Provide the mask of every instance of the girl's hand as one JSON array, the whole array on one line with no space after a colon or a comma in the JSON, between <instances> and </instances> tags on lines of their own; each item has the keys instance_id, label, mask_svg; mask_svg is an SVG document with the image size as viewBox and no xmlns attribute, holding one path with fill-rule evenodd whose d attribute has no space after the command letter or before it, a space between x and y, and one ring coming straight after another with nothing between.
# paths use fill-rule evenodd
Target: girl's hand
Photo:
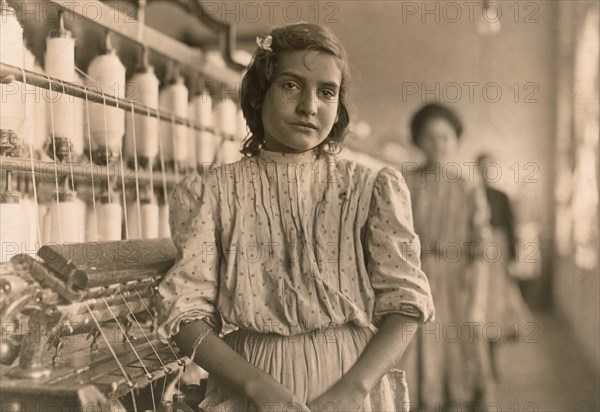
<instances>
[{"instance_id":1,"label":"girl's hand","mask_svg":"<svg viewBox=\"0 0 600 412\"><path fill-rule=\"evenodd\" d=\"M360 409L367 394L365 391L358 388L353 388L349 385L346 385L340 381L318 398L310 402L308 406L311 412L344 412L357 411Z\"/></svg>"},{"instance_id":2,"label":"girl's hand","mask_svg":"<svg viewBox=\"0 0 600 412\"><path fill-rule=\"evenodd\" d=\"M298 399L286 388L273 379L266 379L265 381L256 383L249 388L249 393L252 404L258 412L282 412L286 411L303 412L310 412L310 409L302 402Z\"/></svg>"},{"instance_id":3,"label":"girl's hand","mask_svg":"<svg viewBox=\"0 0 600 412\"><path fill-rule=\"evenodd\" d=\"M8 84L14 81L15 81L15 76L10 74L5 75L1 75L0 73L0 84Z\"/></svg>"}]
</instances>

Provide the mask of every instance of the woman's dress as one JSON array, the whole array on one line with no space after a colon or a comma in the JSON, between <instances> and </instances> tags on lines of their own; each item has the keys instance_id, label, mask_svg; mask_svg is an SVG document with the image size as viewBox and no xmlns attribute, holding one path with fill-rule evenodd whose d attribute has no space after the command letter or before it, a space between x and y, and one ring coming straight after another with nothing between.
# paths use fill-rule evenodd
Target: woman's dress
<instances>
[{"instance_id":1,"label":"woman's dress","mask_svg":"<svg viewBox=\"0 0 600 412\"><path fill-rule=\"evenodd\" d=\"M429 280L436 309L436 321L422 327L418 337L414 339L400 365L406 370L409 382L413 382L410 393L414 409L429 410L441 410L452 404L458 404L462 409L467 404L474 402L485 389L489 373L489 362L483 336L486 310L487 272L486 256L491 240L488 206L482 186L456 175L442 173L443 169L431 170L421 169L405 175L411 196L415 228L421 240L421 255L422 267Z\"/></svg>"}]
</instances>

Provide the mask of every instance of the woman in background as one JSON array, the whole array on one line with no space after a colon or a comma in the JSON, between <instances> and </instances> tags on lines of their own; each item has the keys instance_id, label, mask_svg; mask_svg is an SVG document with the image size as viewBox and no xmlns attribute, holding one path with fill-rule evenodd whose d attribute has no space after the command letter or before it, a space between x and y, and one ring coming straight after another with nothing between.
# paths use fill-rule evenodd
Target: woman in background
<instances>
[{"instance_id":1,"label":"woman in background","mask_svg":"<svg viewBox=\"0 0 600 412\"><path fill-rule=\"evenodd\" d=\"M483 186L462 174L459 168L448 163L456 151L463 127L455 113L447 107L429 103L415 114L411 123L412 140L424 153L426 160L423 166L405 175L411 195L415 229L421 240L421 255L423 271L427 274L436 306L436 321L423 327L403 360L410 381L418 383L412 385L411 399L418 402L418 409L442 411L452 406L461 410L472 410L476 401L481 401L485 392L488 373L486 348L481 331L481 324L485 311L487 285L485 264L482 249L490 238L489 217Z\"/></svg>"}]
</instances>

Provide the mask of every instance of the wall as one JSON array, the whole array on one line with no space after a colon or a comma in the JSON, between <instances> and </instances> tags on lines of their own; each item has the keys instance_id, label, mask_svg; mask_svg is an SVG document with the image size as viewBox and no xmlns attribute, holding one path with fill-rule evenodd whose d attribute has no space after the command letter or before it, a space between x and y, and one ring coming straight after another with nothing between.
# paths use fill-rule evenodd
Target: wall
<instances>
[{"instance_id":1,"label":"wall","mask_svg":"<svg viewBox=\"0 0 600 412\"><path fill-rule=\"evenodd\" d=\"M575 224L582 216L582 209L576 210L575 198L578 185L568 182L571 177L576 176L578 153L577 148L581 146L584 131L580 120L583 110L577 110L577 106L584 105L586 110L598 112L598 98L586 103L575 91L577 72L575 65L577 46L580 40L587 12L593 8L598 12L598 3L580 2L568 6L561 1L557 41L557 46L560 51L559 68L557 80L558 90L556 109L557 119L557 166L561 179L557 181L557 213L555 266L553 288L556 312L564 322L565 327L564 334L572 339L573 343L572 349L579 351L589 362L590 367L597 372L600 365L600 326L598 320L600 309L599 295L600 289L600 268L598 264L598 217L600 213L597 201L599 195L597 184L600 177L600 166L598 160L598 128L596 120L595 140L596 165L591 175L596 174L595 179L590 179L582 189L592 200L596 194L595 216L591 222L583 222L589 229L591 237L591 251L597 255L595 264L585 265L578 256ZM595 85L593 80L583 87L598 90L598 76L596 71ZM595 54L597 58L591 57L590 65L597 65L598 46L596 42ZM580 52L594 56L593 49ZM590 35L597 37L597 29Z\"/></svg>"}]
</instances>

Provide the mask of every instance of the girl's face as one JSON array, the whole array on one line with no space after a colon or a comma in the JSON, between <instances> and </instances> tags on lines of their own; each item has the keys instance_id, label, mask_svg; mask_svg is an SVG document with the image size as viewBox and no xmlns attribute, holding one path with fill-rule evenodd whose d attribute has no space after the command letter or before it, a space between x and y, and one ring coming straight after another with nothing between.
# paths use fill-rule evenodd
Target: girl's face
<instances>
[{"instance_id":1,"label":"girl's face","mask_svg":"<svg viewBox=\"0 0 600 412\"><path fill-rule=\"evenodd\" d=\"M342 74L337 57L325 53L311 50L288 52L281 55L276 65L273 82L265 97L262 108L262 119L265 137L265 149L291 153L307 151L321 144L328 136L336 120Z\"/></svg>"},{"instance_id":2,"label":"girl's face","mask_svg":"<svg viewBox=\"0 0 600 412\"><path fill-rule=\"evenodd\" d=\"M455 153L458 145L458 137L451 123L443 118L434 118L427 121L418 138L419 146L424 153L428 163L443 162L447 160L451 155Z\"/></svg>"}]
</instances>

